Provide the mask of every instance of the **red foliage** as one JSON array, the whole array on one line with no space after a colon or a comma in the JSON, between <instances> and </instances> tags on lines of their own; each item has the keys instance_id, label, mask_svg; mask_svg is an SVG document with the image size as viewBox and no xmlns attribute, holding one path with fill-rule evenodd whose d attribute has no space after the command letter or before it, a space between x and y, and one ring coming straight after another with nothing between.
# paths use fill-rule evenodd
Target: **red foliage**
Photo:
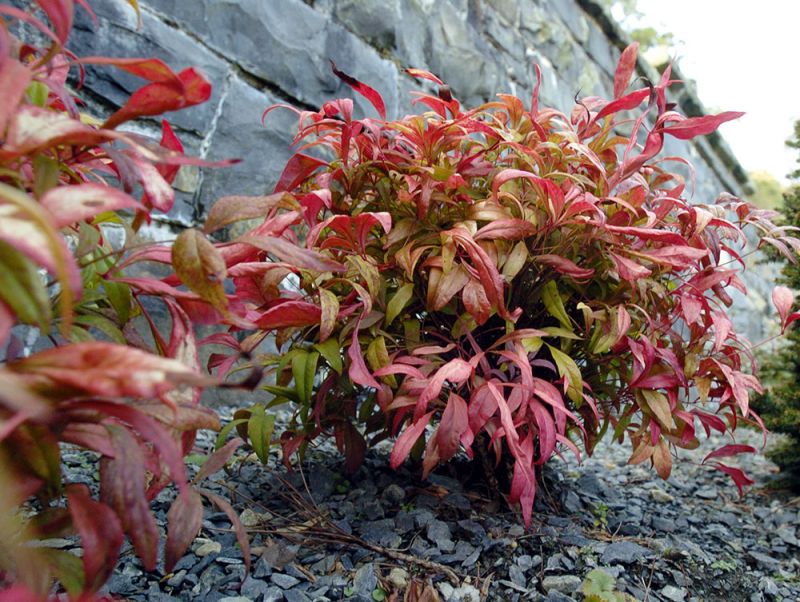
<instances>
[{"instance_id":1,"label":"red foliage","mask_svg":"<svg viewBox=\"0 0 800 602\"><path fill-rule=\"evenodd\" d=\"M273 404L295 403L294 421L280 437L285 458L319 435L333 433L350 466L357 466L368 442L399 434L390 461L395 468L409 456L422 457L424 474L462 449L470 456L476 444L512 461L510 501L520 502L526 525L530 519L538 467L562 447L589 452L609 428L615 440L632 443L631 463L651 460L660 475L669 476L675 449L697 446L696 418L706 429L733 430L739 420L758 420L749 409L749 392L759 390L748 342L736 333L727 314L728 287L745 288L731 259L745 240L741 228L753 228L768 242L792 239L769 221L771 216L729 196L712 205L689 203L684 197L684 181L657 159L667 136L685 139L709 133L740 113L687 118L668 106L669 68L656 86L625 93L636 64L635 44L623 53L615 79L614 100L585 98L570 116L540 106L535 93L530 106L509 95L467 111L446 90L417 99L433 111L387 122L377 92L339 71L334 72L374 105L382 120L352 118L352 100L327 102L319 112L299 112L298 152L288 163L274 196L256 200L265 220L249 233L206 253L209 263L223 261L241 302L239 318L275 334L283 357L259 356L255 361L274 374ZM212 211L207 232L254 214L238 196ZM273 438L240 429L261 451ZM786 323L790 303L779 290L776 302ZM428 72L410 70L411 75L442 84ZM732 468L717 465L740 484L745 481ZM222 376L234 365L216 358ZM625 120L622 113L638 109L641 114ZM191 278L181 279L202 297Z\"/></svg>"}]
</instances>

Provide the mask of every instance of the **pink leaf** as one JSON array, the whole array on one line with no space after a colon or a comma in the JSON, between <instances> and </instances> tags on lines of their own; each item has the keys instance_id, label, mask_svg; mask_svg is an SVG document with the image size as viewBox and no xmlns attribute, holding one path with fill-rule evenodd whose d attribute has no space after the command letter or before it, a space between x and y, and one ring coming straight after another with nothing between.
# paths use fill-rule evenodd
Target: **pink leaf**
<instances>
[{"instance_id":1,"label":"pink leaf","mask_svg":"<svg viewBox=\"0 0 800 602\"><path fill-rule=\"evenodd\" d=\"M669 134L681 140L687 140L697 136L710 134L715 131L721 124L743 116L746 113L729 111L715 115L687 118L683 119L676 125L664 127L660 131L666 134Z\"/></svg>"},{"instance_id":2,"label":"pink leaf","mask_svg":"<svg viewBox=\"0 0 800 602\"><path fill-rule=\"evenodd\" d=\"M0 133L5 133L8 122L15 114L24 95L32 76L31 70L19 62L8 57L3 57L0 61ZM0 36L7 37L6 32L2 31ZM0 50L6 45L0 44Z\"/></svg>"},{"instance_id":3,"label":"pink leaf","mask_svg":"<svg viewBox=\"0 0 800 602\"><path fill-rule=\"evenodd\" d=\"M348 370L348 374L352 382L364 386L380 389L380 385L369 371L365 363L358 338L359 327L357 326L353 332L351 344L348 350L348 356L350 360L350 365Z\"/></svg>"},{"instance_id":4,"label":"pink leaf","mask_svg":"<svg viewBox=\"0 0 800 602\"><path fill-rule=\"evenodd\" d=\"M70 32L72 28L74 9L72 0L37 0L37 2L48 17L53 26L54 31L62 45L66 44Z\"/></svg>"},{"instance_id":5,"label":"pink leaf","mask_svg":"<svg viewBox=\"0 0 800 602\"><path fill-rule=\"evenodd\" d=\"M514 219L493 220L488 224L479 229L473 238L476 241L484 239L491 240L495 239L514 240L522 239L532 235L536 230L533 224L526 220L514 218Z\"/></svg>"},{"instance_id":6,"label":"pink leaf","mask_svg":"<svg viewBox=\"0 0 800 602\"><path fill-rule=\"evenodd\" d=\"M36 379L38 387L43 390L51 390L53 394L67 398L77 396L126 397L158 397L180 385L210 385L212 381L192 371L189 367L177 360L161 357L130 347L100 341L76 343L66 346L49 349L8 365L13 372Z\"/></svg>"},{"instance_id":7,"label":"pink leaf","mask_svg":"<svg viewBox=\"0 0 800 602\"><path fill-rule=\"evenodd\" d=\"M316 251L302 247L282 237L268 236L248 236L240 237L237 241L263 250L278 257L280 260L300 268L304 268L321 272L331 271L336 272L342 272L347 269L340 263Z\"/></svg>"},{"instance_id":8,"label":"pink leaf","mask_svg":"<svg viewBox=\"0 0 800 602\"><path fill-rule=\"evenodd\" d=\"M729 444L707 454L701 463L706 463L709 459L721 457L725 457L737 455L743 453L755 453L758 451L753 446L742 444Z\"/></svg>"},{"instance_id":9,"label":"pink leaf","mask_svg":"<svg viewBox=\"0 0 800 602\"><path fill-rule=\"evenodd\" d=\"M571 277L577 280L585 280L589 278L594 274L595 270L591 268L581 268L568 258L557 255L547 254L535 256L535 261L542 263L551 267L560 273Z\"/></svg>"},{"instance_id":10,"label":"pink leaf","mask_svg":"<svg viewBox=\"0 0 800 602\"><path fill-rule=\"evenodd\" d=\"M448 381L454 384L461 384L471 376L473 369L469 363L460 358L454 358L445 364L436 371L434 375L430 377L428 383L419 396L415 410L415 419L417 419L426 411L429 401L438 397L445 382Z\"/></svg>"},{"instance_id":11,"label":"pink leaf","mask_svg":"<svg viewBox=\"0 0 800 602\"><path fill-rule=\"evenodd\" d=\"M401 435L397 439L390 455L390 464L392 468L396 470L405 460L408 456L411 450L429 423L434 412L432 411L418 418L412 425L407 427Z\"/></svg>"},{"instance_id":12,"label":"pink leaf","mask_svg":"<svg viewBox=\"0 0 800 602\"><path fill-rule=\"evenodd\" d=\"M614 79L614 98L620 98L627 87L630 81L631 76L636 68L637 55L639 44L638 42L634 42L626 47L622 53L615 72Z\"/></svg>"},{"instance_id":13,"label":"pink leaf","mask_svg":"<svg viewBox=\"0 0 800 602\"><path fill-rule=\"evenodd\" d=\"M788 325L787 322L791 308L794 302L794 294L788 287L780 285L773 288L771 296L773 303L777 310L781 320L782 330L785 330Z\"/></svg>"},{"instance_id":14,"label":"pink leaf","mask_svg":"<svg viewBox=\"0 0 800 602\"><path fill-rule=\"evenodd\" d=\"M40 200L41 204L48 210L56 227L62 228L93 217L103 212L136 207L143 208L134 198L120 190L109 186L92 183L86 183L77 185L55 187L48 191Z\"/></svg>"},{"instance_id":15,"label":"pink leaf","mask_svg":"<svg viewBox=\"0 0 800 602\"><path fill-rule=\"evenodd\" d=\"M333 73L349 86L368 100L376 110L382 119L386 120L386 112L384 103L382 98L378 92L369 86L347 74L337 69L335 63L331 60L331 65Z\"/></svg>"},{"instance_id":16,"label":"pink leaf","mask_svg":"<svg viewBox=\"0 0 800 602\"><path fill-rule=\"evenodd\" d=\"M632 282L644 278L652 274L652 271L644 266L626 257L609 252L609 254L615 264L616 270L620 278Z\"/></svg>"},{"instance_id":17,"label":"pink leaf","mask_svg":"<svg viewBox=\"0 0 800 602\"><path fill-rule=\"evenodd\" d=\"M647 251L646 256L656 262L663 263L680 268L689 266L708 255L708 249L699 249L683 244L678 245L670 245Z\"/></svg>"}]
</instances>

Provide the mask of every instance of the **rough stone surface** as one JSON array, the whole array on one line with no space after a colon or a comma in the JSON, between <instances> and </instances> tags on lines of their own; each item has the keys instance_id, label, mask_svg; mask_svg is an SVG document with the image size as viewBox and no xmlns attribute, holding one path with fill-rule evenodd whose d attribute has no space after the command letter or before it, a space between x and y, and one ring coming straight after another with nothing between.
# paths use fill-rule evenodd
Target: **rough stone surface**
<instances>
[{"instance_id":1,"label":"rough stone surface","mask_svg":"<svg viewBox=\"0 0 800 602\"><path fill-rule=\"evenodd\" d=\"M226 514L205 508L203 534L170 575L144 572L135 555L125 553L103 592L134 601L209 600L240 596L254 600L298 602L348 600L368 602L383 589L387 599L402 598L411 585L435 588L440 599L454 602L548 600L559 602L581 599L580 586L594 568L600 568L616 581L615 589L639 600L686 602L723 599L738 602L800 599L800 561L791 540L800 524L795 503L789 496L768 496L768 484L774 476L774 466L762 456L742 456L739 462L756 483L742 501L724 475L701 465L700 460L723 440L717 438L685 453L687 462L676 465L672 481L665 483L643 465L626 465L630 449L603 441L579 467L572 458L555 459L541 469L541 490L548 492L547 500L538 497L531 526L526 531L517 512L492 505L483 485L463 483L441 473L431 476L436 485L466 495L467 509L431 502L430 487L405 465L395 472L388 467L388 444L367 452L364 468L348 478L350 491L324 487L329 475L342 469L333 441L325 441L308 453L302 469L307 482L321 484L324 495L312 492L320 513L358 537L373 527L392 539L388 547L408 555L399 559L353 543L326 543L304 527L310 525L284 497L286 480L300 484L299 471L287 475L275 459L266 467L246 460L247 450L236 452L237 471L219 473L205 485L218 494L241 493L232 503L241 517L248 508L262 517L270 536L252 532L252 574L247 578ZM96 466L86 454L64 450L65 479L94 485ZM152 506L161 531L166 531L165 518L175 492L170 489L159 495ZM375 522L362 514L359 499L374 499L384 516ZM402 509L381 494L389 483L407 492ZM441 570L408 559L448 566L459 575L459 583L441 579ZM574 514L563 505L571 491L588 510ZM745 430L736 437L743 444L760 444L760 433ZM695 491L712 485L719 492L715 500L696 497ZM202 557L197 553L213 537L220 545L219 550ZM603 504L609 525L600 525L591 509ZM669 492L674 502L664 503L651 495L657 487ZM620 531L634 520L638 535L629 538ZM428 538L429 533L454 546L449 552ZM212 445L213 434L201 431L198 445ZM56 543L71 552L76 542L67 538ZM224 420L230 420L235 407L221 407ZM658 526L666 523L676 526L671 532ZM487 583L487 568L495 575Z\"/></svg>"}]
</instances>

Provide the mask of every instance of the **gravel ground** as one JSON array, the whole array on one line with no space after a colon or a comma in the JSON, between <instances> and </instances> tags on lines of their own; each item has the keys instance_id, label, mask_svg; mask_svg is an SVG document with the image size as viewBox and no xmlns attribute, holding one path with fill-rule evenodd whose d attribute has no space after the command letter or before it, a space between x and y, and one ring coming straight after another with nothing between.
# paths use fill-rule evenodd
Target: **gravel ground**
<instances>
[{"instance_id":1,"label":"gravel ground","mask_svg":"<svg viewBox=\"0 0 800 602\"><path fill-rule=\"evenodd\" d=\"M757 482L741 500L734 485L723 474L687 461L676 467L669 482L663 482L647 466L627 466L627 447L603 445L579 466L572 458L554 460L546 467L530 530L523 529L520 517L489 497L468 463L444 466L425 483L410 469L388 469L388 446L369 452L364 466L351 478L344 475L341 459L328 442L310 452L302 470L288 474L281 468L265 467L242 452L230 471L217 473L207 487L230 498L251 534L252 570L247 578L240 549L225 515L207 507L203 532L172 573L146 573L128 548L105 590L130 600L166 601L183 600L242 602L355 600L366 602L386 600L464 601L493 600L583 600L582 585L589 584L630 595L625 599L680 602L711 600L745 601L800 600L800 499L764 489L777 470L764 456L742 457L741 464ZM68 451L64 456L70 480L91 481L96 467L87 455ZM155 502L156 516L163 522L173 494L167 490ZM742 432L738 441L760 445L760 433ZM713 447L706 445L686 456L698 462ZM597 567L610 577L603 580L586 576Z\"/></svg>"}]
</instances>

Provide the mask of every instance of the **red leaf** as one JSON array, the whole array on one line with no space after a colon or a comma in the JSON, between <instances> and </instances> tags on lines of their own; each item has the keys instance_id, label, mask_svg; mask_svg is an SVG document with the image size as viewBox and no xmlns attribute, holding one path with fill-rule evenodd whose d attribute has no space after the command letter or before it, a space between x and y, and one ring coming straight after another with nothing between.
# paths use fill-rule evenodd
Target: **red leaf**
<instances>
[{"instance_id":1,"label":"red leaf","mask_svg":"<svg viewBox=\"0 0 800 602\"><path fill-rule=\"evenodd\" d=\"M386 120L386 112L384 103L382 98L378 92L369 86L347 74L337 69L335 63L331 60L331 65L333 73L349 86L368 100L376 110L382 119Z\"/></svg>"},{"instance_id":2,"label":"red leaf","mask_svg":"<svg viewBox=\"0 0 800 602\"><path fill-rule=\"evenodd\" d=\"M243 561L249 574L251 564L249 540L245 529L241 522L237 513L230 503L222 497L212 492L205 489L199 489L198 492L205 496L215 505L226 514L232 525L238 542L242 552Z\"/></svg>"},{"instance_id":3,"label":"red leaf","mask_svg":"<svg viewBox=\"0 0 800 602\"><path fill-rule=\"evenodd\" d=\"M103 57L92 56L82 58L78 62L82 64L93 64L110 65L116 67L143 79L153 82L170 83L176 83L179 81L178 77L172 70L163 60L156 58L125 58Z\"/></svg>"},{"instance_id":4,"label":"red leaf","mask_svg":"<svg viewBox=\"0 0 800 602\"><path fill-rule=\"evenodd\" d=\"M366 450L366 442L363 436L350 421L344 423L343 429L344 441L345 467L346 474L353 475L363 463L364 457Z\"/></svg>"},{"instance_id":5,"label":"red leaf","mask_svg":"<svg viewBox=\"0 0 800 602\"><path fill-rule=\"evenodd\" d=\"M181 489L186 488L186 472L181 453L177 443L171 438L166 429L151 418L135 408L124 404L110 401L94 400L73 402L65 407L70 410L75 412L79 415L85 411L96 412L104 416L112 416L130 425L140 434L142 439L152 444L166 467L169 469L171 477ZM112 446L114 441L112 436Z\"/></svg>"},{"instance_id":6,"label":"red leaf","mask_svg":"<svg viewBox=\"0 0 800 602\"><path fill-rule=\"evenodd\" d=\"M84 584L84 591L89 593L95 591L105 583L116 565L124 537L121 523L118 517L108 505L93 500L89 495L88 488L84 485L71 485L67 490L68 507L74 526L80 537L83 550Z\"/></svg>"},{"instance_id":7,"label":"red leaf","mask_svg":"<svg viewBox=\"0 0 800 602\"><path fill-rule=\"evenodd\" d=\"M405 460L413 447L429 423L434 412L432 411L418 418L412 425L409 425L397 439L390 455L390 464L392 468L396 470Z\"/></svg>"},{"instance_id":8,"label":"red leaf","mask_svg":"<svg viewBox=\"0 0 800 602\"><path fill-rule=\"evenodd\" d=\"M56 227L62 228L83 220L87 220L103 212L135 207L144 209L134 198L120 190L106 185L90 183L55 187L48 191L40 200L41 204L48 210Z\"/></svg>"},{"instance_id":9,"label":"red leaf","mask_svg":"<svg viewBox=\"0 0 800 602\"><path fill-rule=\"evenodd\" d=\"M682 245L687 246L686 240L680 235L672 231L661 229L630 226L616 226L609 224L597 224L610 232L626 235L629 235L642 240L651 240L673 245Z\"/></svg>"},{"instance_id":10,"label":"red leaf","mask_svg":"<svg viewBox=\"0 0 800 602\"><path fill-rule=\"evenodd\" d=\"M677 125L662 127L661 133L669 134L681 140L687 140L697 136L710 134L715 131L721 124L743 116L746 113L729 111L714 115L688 118L682 119Z\"/></svg>"},{"instance_id":11,"label":"red leaf","mask_svg":"<svg viewBox=\"0 0 800 602\"><path fill-rule=\"evenodd\" d=\"M639 44L638 42L634 42L627 46L622 53L615 72L614 79L614 99L620 98L627 87L630 81L631 76L636 68L637 55Z\"/></svg>"},{"instance_id":12,"label":"red leaf","mask_svg":"<svg viewBox=\"0 0 800 602\"><path fill-rule=\"evenodd\" d=\"M146 496L145 465L145 457L139 444L126 428L109 423L106 427L109 431L115 452L115 458L102 458L100 464L100 473L101 495L103 501L113 508L120 520L146 570L151 571L155 570L157 560L158 528L154 517L150 511Z\"/></svg>"},{"instance_id":13,"label":"red leaf","mask_svg":"<svg viewBox=\"0 0 800 602\"><path fill-rule=\"evenodd\" d=\"M160 80L144 86L132 94L125 105L109 117L102 126L110 130L124 122L141 117L159 115L165 112L173 111L204 102L211 96L211 84L202 73L193 68L189 68L180 72L175 79Z\"/></svg>"},{"instance_id":14,"label":"red leaf","mask_svg":"<svg viewBox=\"0 0 800 602\"><path fill-rule=\"evenodd\" d=\"M184 150L183 146L180 140L175 134L171 126L166 120L162 120L162 137L160 143L161 147L174 152L182 154ZM181 166L178 164L161 164L156 167L166 182L172 184L179 171Z\"/></svg>"},{"instance_id":15,"label":"red leaf","mask_svg":"<svg viewBox=\"0 0 800 602\"><path fill-rule=\"evenodd\" d=\"M752 485L756 482L747 476L742 469L730 466L717 462L711 463L719 470L726 473L732 478L736 486L739 491L740 497L744 497L744 486L748 486Z\"/></svg>"},{"instance_id":16,"label":"red leaf","mask_svg":"<svg viewBox=\"0 0 800 602\"><path fill-rule=\"evenodd\" d=\"M439 446L439 450L441 461L447 461L458 451L459 443L461 437L465 430L469 429L468 408L464 399L458 395L451 392L437 431L437 439Z\"/></svg>"},{"instance_id":17,"label":"red leaf","mask_svg":"<svg viewBox=\"0 0 800 602\"><path fill-rule=\"evenodd\" d=\"M197 483L222 469L227 463L233 454L245 442L240 438L237 437L227 442L224 446L217 450L206 458L192 482Z\"/></svg>"},{"instance_id":18,"label":"red leaf","mask_svg":"<svg viewBox=\"0 0 800 602\"><path fill-rule=\"evenodd\" d=\"M753 446L742 444L729 444L707 454L701 463L706 463L709 459L721 457L725 457L737 455L743 453L755 453L758 451Z\"/></svg>"},{"instance_id":19,"label":"red leaf","mask_svg":"<svg viewBox=\"0 0 800 602\"><path fill-rule=\"evenodd\" d=\"M443 81L431 73L427 71L419 69L413 68L408 68L404 71L416 78L425 79L433 82L439 85L444 85Z\"/></svg>"},{"instance_id":20,"label":"red leaf","mask_svg":"<svg viewBox=\"0 0 800 602\"><path fill-rule=\"evenodd\" d=\"M177 562L184 554L202 527L203 515L203 505L200 495L188 487L174 500L167 514L168 531L165 549L165 571L170 572Z\"/></svg>"},{"instance_id":21,"label":"red leaf","mask_svg":"<svg viewBox=\"0 0 800 602\"><path fill-rule=\"evenodd\" d=\"M321 319L321 311L320 307L312 303L301 301L290 301L281 302L264 312L255 322L258 327L265 330L271 330L289 327L299 327L319 324Z\"/></svg>"},{"instance_id":22,"label":"red leaf","mask_svg":"<svg viewBox=\"0 0 800 602\"><path fill-rule=\"evenodd\" d=\"M640 105L649 96L650 92L648 89L643 89L631 93L606 104L594 117L594 122L608 115L622 111L634 109Z\"/></svg>"},{"instance_id":23,"label":"red leaf","mask_svg":"<svg viewBox=\"0 0 800 602\"><path fill-rule=\"evenodd\" d=\"M462 301L466 309L479 325L483 324L490 318L492 307L489 301L484 288L477 280L471 278L464 287L462 293Z\"/></svg>"},{"instance_id":24,"label":"red leaf","mask_svg":"<svg viewBox=\"0 0 800 602\"><path fill-rule=\"evenodd\" d=\"M791 308L794 302L794 294L788 287L780 285L773 288L771 296L772 297L772 301L778 312L781 320L782 330L785 330L788 325L787 322Z\"/></svg>"},{"instance_id":25,"label":"red leaf","mask_svg":"<svg viewBox=\"0 0 800 602\"><path fill-rule=\"evenodd\" d=\"M314 172L319 168L328 165L325 161L300 153L295 153L287 162L285 167L272 193L285 192L292 192Z\"/></svg>"}]
</instances>

